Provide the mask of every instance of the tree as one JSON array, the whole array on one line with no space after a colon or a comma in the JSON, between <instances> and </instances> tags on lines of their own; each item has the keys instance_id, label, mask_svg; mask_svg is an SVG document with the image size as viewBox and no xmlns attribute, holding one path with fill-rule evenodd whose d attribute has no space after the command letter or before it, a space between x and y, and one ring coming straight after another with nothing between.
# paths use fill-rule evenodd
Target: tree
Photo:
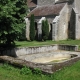
<instances>
[{"instance_id":1,"label":"tree","mask_svg":"<svg viewBox=\"0 0 80 80\"><path fill-rule=\"evenodd\" d=\"M45 28L46 40L48 39L49 35L49 26L47 18L45 21Z\"/></svg>"},{"instance_id":2,"label":"tree","mask_svg":"<svg viewBox=\"0 0 80 80\"><path fill-rule=\"evenodd\" d=\"M46 21L42 20L42 38L44 41L45 31L45 22Z\"/></svg>"},{"instance_id":3,"label":"tree","mask_svg":"<svg viewBox=\"0 0 80 80\"><path fill-rule=\"evenodd\" d=\"M24 3L26 3L25 0L0 0L0 41L3 43L12 44L10 43L14 42L15 39L20 39L21 36L23 31L24 31L25 27L24 18L26 16L27 10L27 5Z\"/></svg>"},{"instance_id":4,"label":"tree","mask_svg":"<svg viewBox=\"0 0 80 80\"><path fill-rule=\"evenodd\" d=\"M35 26L34 19L34 15L32 14L30 18L30 39L32 42L35 38Z\"/></svg>"},{"instance_id":5,"label":"tree","mask_svg":"<svg viewBox=\"0 0 80 80\"><path fill-rule=\"evenodd\" d=\"M49 25L47 20L43 20L42 23L42 38L44 41L48 39L49 33Z\"/></svg>"}]
</instances>

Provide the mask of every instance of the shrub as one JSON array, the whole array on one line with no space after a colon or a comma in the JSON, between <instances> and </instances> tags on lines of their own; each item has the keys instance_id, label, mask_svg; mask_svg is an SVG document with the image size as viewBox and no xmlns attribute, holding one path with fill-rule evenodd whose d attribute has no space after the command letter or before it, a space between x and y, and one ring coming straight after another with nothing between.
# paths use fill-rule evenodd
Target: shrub
<instances>
[{"instance_id":1,"label":"shrub","mask_svg":"<svg viewBox=\"0 0 80 80\"><path fill-rule=\"evenodd\" d=\"M42 24L42 38L44 41L48 39L49 33L49 25L47 20L44 21L43 19Z\"/></svg>"},{"instance_id":2,"label":"shrub","mask_svg":"<svg viewBox=\"0 0 80 80\"><path fill-rule=\"evenodd\" d=\"M34 19L34 15L32 13L30 20L30 39L32 42L35 38L35 26Z\"/></svg>"},{"instance_id":3,"label":"shrub","mask_svg":"<svg viewBox=\"0 0 80 80\"><path fill-rule=\"evenodd\" d=\"M32 74L32 70L28 67L26 67L26 66L22 68L20 72L20 73L25 75Z\"/></svg>"},{"instance_id":4,"label":"shrub","mask_svg":"<svg viewBox=\"0 0 80 80\"><path fill-rule=\"evenodd\" d=\"M35 74L37 74L41 75L42 73L41 69L37 68L35 68L33 72Z\"/></svg>"}]
</instances>

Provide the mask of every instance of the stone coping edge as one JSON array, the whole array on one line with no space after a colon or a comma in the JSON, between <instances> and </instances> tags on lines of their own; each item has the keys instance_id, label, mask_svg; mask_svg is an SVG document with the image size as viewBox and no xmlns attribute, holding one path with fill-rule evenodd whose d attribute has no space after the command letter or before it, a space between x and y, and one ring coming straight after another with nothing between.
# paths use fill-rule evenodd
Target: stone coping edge
<instances>
[{"instance_id":1,"label":"stone coping edge","mask_svg":"<svg viewBox=\"0 0 80 80\"><path fill-rule=\"evenodd\" d=\"M6 63L6 62L17 67L21 67L26 66L31 68L32 69L37 68L41 69L44 73L48 73L51 74L57 71L62 69L64 67L71 65L76 62L80 60L80 57L76 57L66 61L59 63L49 64L45 64L35 63L23 60L20 59L7 56L0 56L0 62L4 63L2 62Z\"/></svg>"}]
</instances>

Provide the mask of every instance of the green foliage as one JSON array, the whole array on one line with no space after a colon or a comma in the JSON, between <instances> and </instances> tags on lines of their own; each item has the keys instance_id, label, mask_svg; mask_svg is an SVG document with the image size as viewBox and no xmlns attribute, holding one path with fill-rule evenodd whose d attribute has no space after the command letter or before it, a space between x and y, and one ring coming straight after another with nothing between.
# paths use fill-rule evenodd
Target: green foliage
<instances>
[{"instance_id":1,"label":"green foliage","mask_svg":"<svg viewBox=\"0 0 80 80\"><path fill-rule=\"evenodd\" d=\"M10 71L11 70L13 70L13 67L7 63L4 63L2 67L3 68Z\"/></svg>"},{"instance_id":2,"label":"green foliage","mask_svg":"<svg viewBox=\"0 0 80 80\"><path fill-rule=\"evenodd\" d=\"M34 15L32 13L30 20L30 39L32 42L35 38L35 26L34 19Z\"/></svg>"},{"instance_id":3,"label":"green foliage","mask_svg":"<svg viewBox=\"0 0 80 80\"><path fill-rule=\"evenodd\" d=\"M41 69L37 68L35 68L33 72L35 74L37 74L41 75L42 73Z\"/></svg>"},{"instance_id":4,"label":"green foliage","mask_svg":"<svg viewBox=\"0 0 80 80\"><path fill-rule=\"evenodd\" d=\"M34 74L39 75L37 74L41 75L42 73L41 69L37 68L36 68L32 71L30 68L25 66L26 67L24 67L20 70L20 74L27 75Z\"/></svg>"},{"instance_id":5,"label":"green foliage","mask_svg":"<svg viewBox=\"0 0 80 80\"><path fill-rule=\"evenodd\" d=\"M3 63L3 68L7 69L9 66L6 62L4 65Z\"/></svg>"},{"instance_id":6,"label":"green foliage","mask_svg":"<svg viewBox=\"0 0 80 80\"><path fill-rule=\"evenodd\" d=\"M80 80L80 61L79 61L74 64L70 66L64 68L59 71L58 71L51 75L52 74L47 75L49 74L44 74L40 75L36 74L35 76L34 72L31 76L31 74L25 75L23 75L19 72L21 72L21 70L17 68L15 68L12 66L8 65L4 64L4 65L0 65L0 80ZM8 69L8 67L11 67L11 69ZM3 66L5 65L5 67Z\"/></svg>"},{"instance_id":7,"label":"green foliage","mask_svg":"<svg viewBox=\"0 0 80 80\"><path fill-rule=\"evenodd\" d=\"M4 43L11 44L12 41L13 43L15 39L19 39L23 36L22 33L24 32L25 28L24 18L26 15L27 9L27 5L25 4L25 0L5 0L7 1L3 0L0 0L0 42L1 40L3 44Z\"/></svg>"},{"instance_id":8,"label":"green foliage","mask_svg":"<svg viewBox=\"0 0 80 80\"><path fill-rule=\"evenodd\" d=\"M59 71L58 71L51 75L50 73L49 75L47 74L38 75L36 74L35 76L34 72L31 76L31 74L26 75L22 75L20 72L21 70L17 68L15 68L11 66L13 68L11 70L7 69L10 65L7 65L6 69L5 67L2 67L5 65L0 65L0 80L80 80L80 61L79 61L74 64L70 66L64 68Z\"/></svg>"},{"instance_id":9,"label":"green foliage","mask_svg":"<svg viewBox=\"0 0 80 80\"><path fill-rule=\"evenodd\" d=\"M24 47L28 46L26 47L35 46L42 46L46 45L59 44L64 44L68 45L66 44L70 45L68 44L73 45L78 45L79 47L79 51L80 49L80 40L66 40L56 41L48 40L45 42L41 42L35 41L31 42L27 41L15 41L15 45L18 47Z\"/></svg>"},{"instance_id":10,"label":"green foliage","mask_svg":"<svg viewBox=\"0 0 80 80\"><path fill-rule=\"evenodd\" d=\"M49 25L47 20L44 21L43 19L42 24L42 38L44 41L48 39L49 33Z\"/></svg>"},{"instance_id":11,"label":"green foliage","mask_svg":"<svg viewBox=\"0 0 80 80\"><path fill-rule=\"evenodd\" d=\"M44 41L45 37L45 21L43 19L42 24L42 38Z\"/></svg>"},{"instance_id":12,"label":"green foliage","mask_svg":"<svg viewBox=\"0 0 80 80\"><path fill-rule=\"evenodd\" d=\"M32 74L32 73L31 69L25 66L25 67L22 68L20 72L20 73L25 75Z\"/></svg>"},{"instance_id":13,"label":"green foliage","mask_svg":"<svg viewBox=\"0 0 80 80\"><path fill-rule=\"evenodd\" d=\"M48 39L49 35L49 25L47 19L45 22L45 31L46 39Z\"/></svg>"}]
</instances>

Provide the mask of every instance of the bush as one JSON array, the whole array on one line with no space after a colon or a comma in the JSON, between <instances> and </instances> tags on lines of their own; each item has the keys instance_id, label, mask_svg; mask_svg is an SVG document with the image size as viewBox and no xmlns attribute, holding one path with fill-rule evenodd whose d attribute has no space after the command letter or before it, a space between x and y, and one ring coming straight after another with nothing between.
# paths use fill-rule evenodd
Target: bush
<instances>
[{"instance_id":1,"label":"bush","mask_svg":"<svg viewBox=\"0 0 80 80\"><path fill-rule=\"evenodd\" d=\"M37 68L35 68L33 72L35 74L37 74L41 75L42 73L41 69Z\"/></svg>"},{"instance_id":2,"label":"bush","mask_svg":"<svg viewBox=\"0 0 80 80\"><path fill-rule=\"evenodd\" d=\"M35 26L34 19L34 15L32 13L30 20L30 39L32 42L35 38Z\"/></svg>"},{"instance_id":3,"label":"bush","mask_svg":"<svg viewBox=\"0 0 80 80\"><path fill-rule=\"evenodd\" d=\"M32 72L30 68L25 66L25 67L22 68L20 72L20 73L25 75L32 74Z\"/></svg>"},{"instance_id":4,"label":"bush","mask_svg":"<svg viewBox=\"0 0 80 80\"><path fill-rule=\"evenodd\" d=\"M47 20L44 21L43 19L42 24L42 38L45 42L48 38L49 34L49 25Z\"/></svg>"}]
</instances>

